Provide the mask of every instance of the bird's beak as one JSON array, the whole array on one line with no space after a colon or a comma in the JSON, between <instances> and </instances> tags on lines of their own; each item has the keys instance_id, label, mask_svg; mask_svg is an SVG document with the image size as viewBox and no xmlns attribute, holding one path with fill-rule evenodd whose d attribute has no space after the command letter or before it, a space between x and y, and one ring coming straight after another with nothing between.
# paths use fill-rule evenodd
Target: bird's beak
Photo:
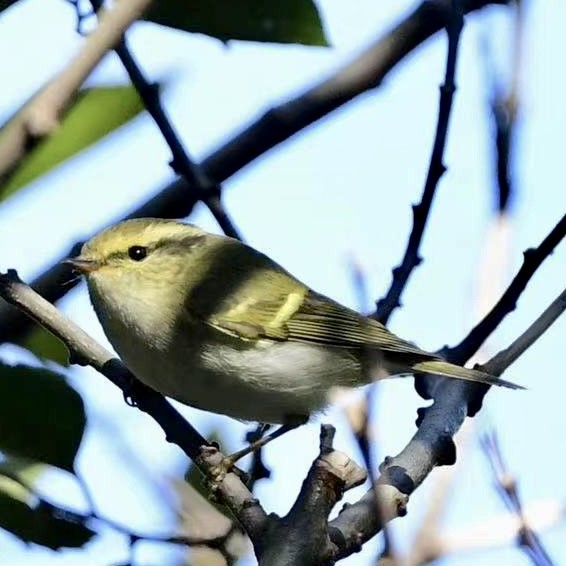
<instances>
[{"instance_id":1,"label":"bird's beak","mask_svg":"<svg viewBox=\"0 0 566 566\"><path fill-rule=\"evenodd\" d=\"M99 269L101 265L100 262L94 259L90 259L85 257L78 256L63 261L63 262L71 265L75 269L84 274L87 274L95 271Z\"/></svg>"}]
</instances>

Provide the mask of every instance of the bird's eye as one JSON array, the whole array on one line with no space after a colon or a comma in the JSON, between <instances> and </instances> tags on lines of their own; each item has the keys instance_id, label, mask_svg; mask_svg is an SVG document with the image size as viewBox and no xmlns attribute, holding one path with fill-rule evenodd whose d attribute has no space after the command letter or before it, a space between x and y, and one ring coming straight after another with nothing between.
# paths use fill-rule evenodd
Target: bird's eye
<instances>
[{"instance_id":1,"label":"bird's eye","mask_svg":"<svg viewBox=\"0 0 566 566\"><path fill-rule=\"evenodd\" d=\"M147 248L143 246L131 246L128 250L128 255L132 260L137 261L142 261L147 255Z\"/></svg>"}]
</instances>

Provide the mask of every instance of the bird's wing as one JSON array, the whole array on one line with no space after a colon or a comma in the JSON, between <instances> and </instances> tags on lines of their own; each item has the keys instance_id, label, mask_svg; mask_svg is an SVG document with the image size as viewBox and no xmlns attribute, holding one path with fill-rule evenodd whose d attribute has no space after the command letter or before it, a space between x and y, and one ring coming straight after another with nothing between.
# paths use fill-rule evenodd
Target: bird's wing
<instances>
[{"instance_id":1,"label":"bird's wing","mask_svg":"<svg viewBox=\"0 0 566 566\"><path fill-rule=\"evenodd\" d=\"M361 315L355 311L312 291L308 291L302 303L295 313L287 320L285 324L291 340L305 341L340 347L359 348L370 347L379 348L386 351L434 357L408 342L400 338L388 330L379 322Z\"/></svg>"},{"instance_id":2,"label":"bird's wing","mask_svg":"<svg viewBox=\"0 0 566 566\"><path fill-rule=\"evenodd\" d=\"M403 354L415 354L423 359L437 358L432 354L428 353L388 331L381 323L366 317L310 289L287 272L267 256L237 241L219 237L211 240L211 245L219 244L218 251L209 252L214 261L208 263L199 285L192 289L185 301L190 314L219 330L245 340L258 340L264 338L295 341L346 348L375 348Z\"/></svg>"},{"instance_id":3,"label":"bird's wing","mask_svg":"<svg viewBox=\"0 0 566 566\"><path fill-rule=\"evenodd\" d=\"M218 329L246 340L269 338L273 340L286 340L347 348L379 348L386 351L420 355L433 358L434 356L399 338L378 322L363 316L301 285L291 289L279 289L280 293L274 293L278 286L270 286L269 297L261 296L261 286L254 285L253 293L247 294L238 289L238 298L229 304L224 303L221 308L210 314L206 322Z\"/></svg>"}]
</instances>

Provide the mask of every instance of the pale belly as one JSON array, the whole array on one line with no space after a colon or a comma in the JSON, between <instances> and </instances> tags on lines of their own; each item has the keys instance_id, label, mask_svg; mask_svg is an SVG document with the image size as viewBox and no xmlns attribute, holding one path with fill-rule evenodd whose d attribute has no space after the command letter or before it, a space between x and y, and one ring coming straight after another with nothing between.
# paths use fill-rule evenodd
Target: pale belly
<instances>
[{"instance_id":1,"label":"pale belly","mask_svg":"<svg viewBox=\"0 0 566 566\"><path fill-rule=\"evenodd\" d=\"M230 416L240 420L279 423L287 421L290 417L307 416L323 409L328 403L328 393L333 385L356 386L364 382L359 363L348 350L323 348L303 343L263 341L253 347L244 347L227 344L206 345L200 348L186 341L171 345L166 349L140 352L140 345L123 344L116 348L126 364L141 381L164 394L183 403L205 410ZM171 359L184 360L183 364L172 363Z\"/></svg>"}]
</instances>

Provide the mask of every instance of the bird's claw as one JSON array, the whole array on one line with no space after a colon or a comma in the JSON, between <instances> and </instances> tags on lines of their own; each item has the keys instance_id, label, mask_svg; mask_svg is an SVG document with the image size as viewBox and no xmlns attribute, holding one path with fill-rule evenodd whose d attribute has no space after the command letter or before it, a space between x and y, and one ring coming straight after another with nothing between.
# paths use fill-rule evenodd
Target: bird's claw
<instances>
[{"instance_id":1,"label":"bird's claw","mask_svg":"<svg viewBox=\"0 0 566 566\"><path fill-rule=\"evenodd\" d=\"M210 493L210 499L215 500L218 491L227 474L232 473L236 474L245 485L250 481L250 476L245 472L234 465L240 458L238 451L232 455L222 458L220 462L208 467L206 483ZM209 457L219 453L218 446L209 445L201 448L201 458L205 460Z\"/></svg>"}]
</instances>

